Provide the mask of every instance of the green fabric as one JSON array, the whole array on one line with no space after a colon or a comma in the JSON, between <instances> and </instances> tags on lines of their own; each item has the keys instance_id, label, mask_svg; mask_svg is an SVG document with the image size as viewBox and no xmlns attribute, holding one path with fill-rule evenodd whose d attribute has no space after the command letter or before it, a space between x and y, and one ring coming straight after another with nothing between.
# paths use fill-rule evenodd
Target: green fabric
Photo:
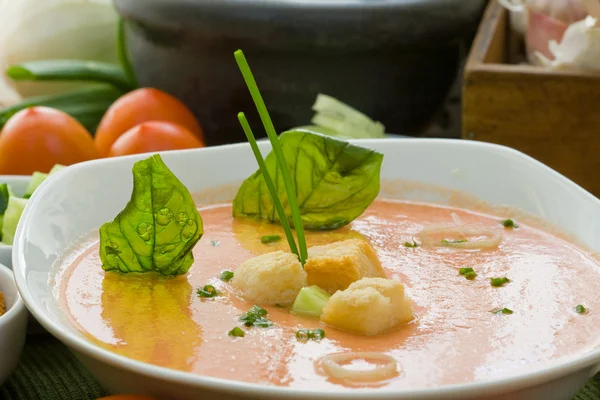
<instances>
[{"instance_id":1,"label":"green fabric","mask_svg":"<svg viewBox=\"0 0 600 400\"><path fill-rule=\"evenodd\" d=\"M107 394L75 358L68 349L57 340L47 335L28 336L21 361L14 373L0 389L0 400L92 400ZM587 384L573 400L600 400L600 374Z\"/></svg>"},{"instance_id":2,"label":"green fabric","mask_svg":"<svg viewBox=\"0 0 600 400\"><path fill-rule=\"evenodd\" d=\"M92 400L107 394L84 368L67 348L59 341L48 335L31 335L27 337L21 361L14 372L0 389L0 400Z\"/></svg>"}]
</instances>

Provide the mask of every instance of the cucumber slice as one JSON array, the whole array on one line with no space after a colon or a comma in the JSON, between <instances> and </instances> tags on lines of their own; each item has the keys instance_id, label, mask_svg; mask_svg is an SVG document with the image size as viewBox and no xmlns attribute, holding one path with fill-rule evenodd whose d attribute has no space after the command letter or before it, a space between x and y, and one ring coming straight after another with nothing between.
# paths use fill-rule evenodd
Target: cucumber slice
<instances>
[{"instance_id":1,"label":"cucumber slice","mask_svg":"<svg viewBox=\"0 0 600 400\"><path fill-rule=\"evenodd\" d=\"M385 127L379 122L374 121L362 113L334 98L323 94L318 94L316 101L312 108L316 113L310 123L336 131L338 135L348 138L380 138L385 137Z\"/></svg>"},{"instance_id":2,"label":"cucumber slice","mask_svg":"<svg viewBox=\"0 0 600 400\"><path fill-rule=\"evenodd\" d=\"M5 212L8 205L8 201L11 194L8 184L4 183L0 185L0 215L4 215Z\"/></svg>"},{"instance_id":3,"label":"cucumber slice","mask_svg":"<svg viewBox=\"0 0 600 400\"><path fill-rule=\"evenodd\" d=\"M10 195L7 208L4 215L4 222L2 228L2 242L6 244L12 245L16 231L19 220L28 201L29 200L17 197L11 196Z\"/></svg>"},{"instance_id":4,"label":"cucumber slice","mask_svg":"<svg viewBox=\"0 0 600 400\"><path fill-rule=\"evenodd\" d=\"M37 188L48 176L49 174L38 172L34 172L32 176L24 196L24 198L29 198Z\"/></svg>"},{"instance_id":5,"label":"cucumber slice","mask_svg":"<svg viewBox=\"0 0 600 400\"><path fill-rule=\"evenodd\" d=\"M54 174L60 171L66 167L57 163L48 173L34 172L32 176L25 194L23 197L27 199L31 197L33 193L49 176Z\"/></svg>"},{"instance_id":6,"label":"cucumber slice","mask_svg":"<svg viewBox=\"0 0 600 400\"><path fill-rule=\"evenodd\" d=\"M292 306L291 311L293 313L299 315L311 317L320 317L322 310L329 300L330 296L326 291L315 285L302 288L298 294Z\"/></svg>"}]
</instances>

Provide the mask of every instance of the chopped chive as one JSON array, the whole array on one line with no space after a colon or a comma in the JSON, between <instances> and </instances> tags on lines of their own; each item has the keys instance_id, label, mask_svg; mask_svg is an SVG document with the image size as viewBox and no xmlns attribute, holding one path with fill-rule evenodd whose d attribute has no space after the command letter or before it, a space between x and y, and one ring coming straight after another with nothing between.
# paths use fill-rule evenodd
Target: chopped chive
<instances>
[{"instance_id":1,"label":"chopped chive","mask_svg":"<svg viewBox=\"0 0 600 400\"><path fill-rule=\"evenodd\" d=\"M443 239L442 242L444 244L453 244L464 243L468 241L466 239L462 239L452 240Z\"/></svg>"},{"instance_id":2,"label":"chopped chive","mask_svg":"<svg viewBox=\"0 0 600 400\"><path fill-rule=\"evenodd\" d=\"M467 267L463 267L465 268L460 268L459 273L459 274L463 276L467 279L469 280L473 280L476 278L477 274L473 269L474 268Z\"/></svg>"},{"instance_id":3,"label":"chopped chive","mask_svg":"<svg viewBox=\"0 0 600 400\"><path fill-rule=\"evenodd\" d=\"M318 329L311 330L303 329L299 329L296 333L296 338L300 341L305 342L309 340L320 341L324 338L326 337L325 331L323 329L317 328Z\"/></svg>"},{"instance_id":4,"label":"chopped chive","mask_svg":"<svg viewBox=\"0 0 600 400\"><path fill-rule=\"evenodd\" d=\"M277 242L281 240L282 239L280 235L266 235L261 238L261 243L265 244L269 244Z\"/></svg>"},{"instance_id":5,"label":"chopped chive","mask_svg":"<svg viewBox=\"0 0 600 400\"><path fill-rule=\"evenodd\" d=\"M413 239L412 243L407 241L407 242L404 243L404 246L408 248L417 248L419 246L414 239Z\"/></svg>"},{"instance_id":6,"label":"chopped chive","mask_svg":"<svg viewBox=\"0 0 600 400\"><path fill-rule=\"evenodd\" d=\"M214 297L218 294L216 289L214 286L210 285L205 285L202 289L198 289L196 293L199 297L206 298L210 298Z\"/></svg>"},{"instance_id":7,"label":"chopped chive","mask_svg":"<svg viewBox=\"0 0 600 400\"><path fill-rule=\"evenodd\" d=\"M221 273L220 278L222 281L227 282L231 280L234 276L234 273L231 271L226 270Z\"/></svg>"},{"instance_id":8,"label":"chopped chive","mask_svg":"<svg viewBox=\"0 0 600 400\"><path fill-rule=\"evenodd\" d=\"M245 332L240 328L238 327L234 327L233 329L228 332L228 336L239 337L243 337L245 336Z\"/></svg>"},{"instance_id":9,"label":"chopped chive","mask_svg":"<svg viewBox=\"0 0 600 400\"><path fill-rule=\"evenodd\" d=\"M267 314L266 310L255 304L248 312L240 316L239 320L244 323L244 325L249 327L253 326L266 328L272 325L272 322L265 318Z\"/></svg>"},{"instance_id":10,"label":"chopped chive","mask_svg":"<svg viewBox=\"0 0 600 400\"><path fill-rule=\"evenodd\" d=\"M309 336L309 331L305 329L299 329L296 333L296 338L300 341L304 342L308 341L310 334Z\"/></svg>"},{"instance_id":11,"label":"chopped chive","mask_svg":"<svg viewBox=\"0 0 600 400\"><path fill-rule=\"evenodd\" d=\"M292 216L293 223L298 240L299 253L299 259L303 266L307 258L307 247L302 220L294 186L278 137L265 104L243 52L238 50L234 54L240 70L248 87L268 137L270 141L279 166L284 183Z\"/></svg>"},{"instance_id":12,"label":"chopped chive","mask_svg":"<svg viewBox=\"0 0 600 400\"><path fill-rule=\"evenodd\" d=\"M216 240L212 240L211 243L213 247L218 247L220 245L220 241Z\"/></svg>"},{"instance_id":13,"label":"chopped chive","mask_svg":"<svg viewBox=\"0 0 600 400\"><path fill-rule=\"evenodd\" d=\"M584 305L579 304L573 309L579 314L586 314L588 313L588 309L583 306Z\"/></svg>"},{"instance_id":14,"label":"chopped chive","mask_svg":"<svg viewBox=\"0 0 600 400\"><path fill-rule=\"evenodd\" d=\"M516 228L519 226L511 219L507 219L501 222L501 224L506 228Z\"/></svg>"},{"instance_id":15,"label":"chopped chive","mask_svg":"<svg viewBox=\"0 0 600 400\"><path fill-rule=\"evenodd\" d=\"M474 280L477 276L478 275L474 272L469 272L465 274L464 273L464 277L468 280Z\"/></svg>"},{"instance_id":16,"label":"chopped chive","mask_svg":"<svg viewBox=\"0 0 600 400\"><path fill-rule=\"evenodd\" d=\"M505 277L501 277L499 278L490 278L491 286L496 287L500 287L505 285L505 284L510 282L511 281L507 278Z\"/></svg>"},{"instance_id":17,"label":"chopped chive","mask_svg":"<svg viewBox=\"0 0 600 400\"><path fill-rule=\"evenodd\" d=\"M324 330L319 328L314 330L313 330L310 335L312 340L318 341L322 340L326 335Z\"/></svg>"},{"instance_id":18,"label":"chopped chive","mask_svg":"<svg viewBox=\"0 0 600 400\"><path fill-rule=\"evenodd\" d=\"M498 315L500 314L509 315L513 314L513 311L507 308L504 308L500 309L492 311L492 313Z\"/></svg>"},{"instance_id":19,"label":"chopped chive","mask_svg":"<svg viewBox=\"0 0 600 400\"><path fill-rule=\"evenodd\" d=\"M244 113L239 113L238 118L249 142L265 181L267 187L285 233L291 252L293 253L301 259L294 237L282 204L277 194L277 191L274 184L261 153Z\"/></svg>"}]
</instances>

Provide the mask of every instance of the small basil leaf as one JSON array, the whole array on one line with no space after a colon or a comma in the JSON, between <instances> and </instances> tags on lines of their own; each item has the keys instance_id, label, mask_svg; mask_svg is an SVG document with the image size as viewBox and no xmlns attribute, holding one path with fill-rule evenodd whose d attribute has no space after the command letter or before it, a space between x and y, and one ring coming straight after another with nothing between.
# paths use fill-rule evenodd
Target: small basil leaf
<instances>
[{"instance_id":1,"label":"small basil leaf","mask_svg":"<svg viewBox=\"0 0 600 400\"><path fill-rule=\"evenodd\" d=\"M297 129L280 134L281 145L294 184L304 227L313 230L336 229L349 223L361 215L377 196L380 188L380 171L383 155L373 150L353 145L343 141L306 130ZM243 182L233 203L233 216L263 219L273 222L278 220L270 195L260 169ZM283 180L272 151L265 160L269 172L273 178L286 215L291 224L291 213Z\"/></svg>"},{"instance_id":2,"label":"small basil leaf","mask_svg":"<svg viewBox=\"0 0 600 400\"><path fill-rule=\"evenodd\" d=\"M165 275L178 275L186 273L193 263L192 249L200 239L203 233L203 224L194 202L188 190L165 165L158 154L138 162L133 166L133 190L131 198L124 210L119 213L114 220L106 223L100 229L100 257L105 271L114 270L124 272L142 272L155 271Z\"/></svg>"}]
</instances>

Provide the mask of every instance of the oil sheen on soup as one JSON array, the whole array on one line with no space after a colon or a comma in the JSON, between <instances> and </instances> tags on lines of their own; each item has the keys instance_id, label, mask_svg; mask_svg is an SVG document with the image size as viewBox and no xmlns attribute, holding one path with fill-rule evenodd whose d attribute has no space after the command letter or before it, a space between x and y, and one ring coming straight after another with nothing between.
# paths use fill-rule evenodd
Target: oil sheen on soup
<instances>
[{"instance_id":1,"label":"oil sheen on soup","mask_svg":"<svg viewBox=\"0 0 600 400\"><path fill-rule=\"evenodd\" d=\"M506 228L498 217L462 209L416 203L376 200L363 215L346 227L332 232L306 232L309 247L357 237L368 240L375 249L389 279L400 280L411 300L417 318L386 333L371 337L353 335L322 324L317 319L295 316L286 309L265 306L273 327L246 329L242 338L229 336L228 332L240 324L238 318L254 305L242 299L219 277L224 270L234 271L246 259L264 253L289 249L285 240L268 244L260 243L264 235L283 235L281 228L273 224L233 219L230 203L199 208L207 232L194 249L195 263L186 275L170 278L102 271L97 236L90 239L70 259L75 261L61 266L60 301L75 325L91 340L105 348L128 357L161 366L208 376L281 386L320 388L353 388L350 384L328 377L319 366L319 359L326 354L345 352L378 352L392 356L397 362L397 375L374 386L392 388L427 387L484 380L517 373L561 357L579 354L597 345L592 327L600 326L600 298L597 294L600 270L593 257L560 237L526 224ZM466 224L483 225L501 231L502 241L496 249L472 250L441 247L407 247L427 225L452 222L457 217ZM320 341L298 341L295 331L302 329L324 329L326 337ZM199 298L196 291L208 284L213 285L220 295L211 298ZM474 279L467 279L458 272L467 266L478 274ZM510 282L498 287L491 286L491 278L506 277ZM580 303L590 312L583 314L574 309Z\"/></svg>"}]
</instances>

